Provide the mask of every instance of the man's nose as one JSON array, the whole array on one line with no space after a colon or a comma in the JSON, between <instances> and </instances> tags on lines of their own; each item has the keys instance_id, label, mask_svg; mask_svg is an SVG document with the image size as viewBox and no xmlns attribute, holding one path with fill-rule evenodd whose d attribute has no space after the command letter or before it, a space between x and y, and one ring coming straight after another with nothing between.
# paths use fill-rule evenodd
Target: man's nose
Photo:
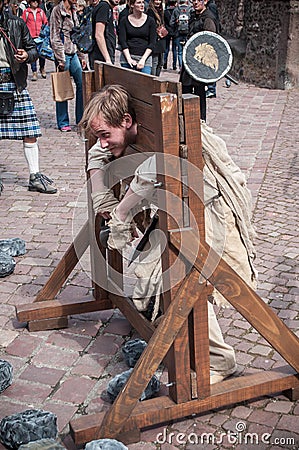
<instances>
[{"instance_id":1,"label":"man's nose","mask_svg":"<svg viewBox=\"0 0 299 450\"><path fill-rule=\"evenodd\" d=\"M103 148L107 148L109 145L108 141L105 139L100 138L101 147Z\"/></svg>"}]
</instances>

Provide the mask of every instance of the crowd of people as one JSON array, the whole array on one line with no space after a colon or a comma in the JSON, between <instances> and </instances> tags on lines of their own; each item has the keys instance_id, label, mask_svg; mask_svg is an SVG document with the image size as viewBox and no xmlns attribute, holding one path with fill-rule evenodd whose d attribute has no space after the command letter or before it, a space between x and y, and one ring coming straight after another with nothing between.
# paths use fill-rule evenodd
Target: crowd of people
<instances>
[{"instance_id":1,"label":"crowd of people","mask_svg":"<svg viewBox=\"0 0 299 450\"><path fill-rule=\"evenodd\" d=\"M82 70L93 69L95 60L115 64L117 50L121 51L120 60L121 66L156 76L160 76L161 70L167 69L170 46L172 47L172 68L179 71L184 93L193 93L200 96L201 110L201 120L206 120L206 95L207 86L194 80L186 73L182 59L183 43L195 33L204 30L218 32L217 9L214 0L182 0L166 0L166 4L161 0L127 0L126 5L123 0L37 0L23 0L18 3L14 0L1 0L0 27L0 92L11 90L14 94L14 109L11 115L0 116L0 139L18 139L23 141L24 152L29 168L29 190L45 193L53 193L57 191L50 179L40 173L38 160L39 154L37 139L41 134L39 125L31 99L27 90L28 67L30 63L32 72L32 81L38 80L38 64L41 78L46 79L45 60L37 51L36 42L44 26L48 26L50 30L50 41L55 59L56 71L69 71L76 86L75 103L75 121L78 126L83 114ZM78 50L78 44L73 42L72 35L73 29L87 23L82 19L89 13L92 26L90 30L92 45L87 54ZM62 132L72 131L67 102L56 102L56 120L58 129Z\"/></svg>"}]
</instances>

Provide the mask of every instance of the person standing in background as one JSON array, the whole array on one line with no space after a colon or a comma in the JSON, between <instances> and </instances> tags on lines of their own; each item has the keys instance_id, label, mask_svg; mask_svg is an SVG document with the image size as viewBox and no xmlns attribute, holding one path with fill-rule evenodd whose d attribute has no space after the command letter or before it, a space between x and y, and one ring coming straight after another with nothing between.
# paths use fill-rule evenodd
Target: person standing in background
<instances>
[{"instance_id":1,"label":"person standing in background","mask_svg":"<svg viewBox=\"0 0 299 450\"><path fill-rule=\"evenodd\" d=\"M45 13L39 6L39 0L29 0L29 7L25 9L22 15L22 18L26 24L29 30L31 37L34 39L38 37L40 33L42 26L49 24ZM43 79L47 77L45 69L45 59L39 55L39 62L40 72ZM32 76L31 81L37 81L38 77L37 72L37 62L35 61L31 64Z\"/></svg>"},{"instance_id":2,"label":"person standing in background","mask_svg":"<svg viewBox=\"0 0 299 450\"><path fill-rule=\"evenodd\" d=\"M51 45L54 52L57 67L58 71L70 71L70 75L72 76L76 86L76 92L75 111L76 125L80 122L83 112L83 100L82 77L82 68L85 69L86 63L84 55L80 55L81 60L79 58L76 45L70 40L70 33L73 27L79 24L76 12L76 0L61 0L53 9L51 14L50 29L50 35ZM56 118L58 127L62 133L71 131L68 110L68 101L56 102Z\"/></svg>"},{"instance_id":3,"label":"person standing in background","mask_svg":"<svg viewBox=\"0 0 299 450\"><path fill-rule=\"evenodd\" d=\"M119 0L105 0L100 2L95 6L93 6L92 20L93 28L93 39L95 43L92 51L89 55L89 62L91 69L93 69L95 60L112 64L115 62L116 38L116 32L114 23L113 8L119 4Z\"/></svg>"},{"instance_id":4,"label":"person standing in background","mask_svg":"<svg viewBox=\"0 0 299 450\"><path fill-rule=\"evenodd\" d=\"M163 66L164 60L164 54L166 47L166 37L160 38L156 33L156 44L153 50L152 55L153 60L151 74L155 76L159 76L161 72ZM162 0L150 0L148 8L146 13L155 20L156 24L156 28L164 24L164 12Z\"/></svg>"},{"instance_id":5,"label":"person standing in background","mask_svg":"<svg viewBox=\"0 0 299 450\"><path fill-rule=\"evenodd\" d=\"M18 17L22 17L22 15L25 9L29 7L29 5L26 0L22 0L19 4L18 6L18 10L17 13Z\"/></svg>"},{"instance_id":6,"label":"person standing in background","mask_svg":"<svg viewBox=\"0 0 299 450\"><path fill-rule=\"evenodd\" d=\"M179 4L175 7L171 16L170 22L170 26L173 27L175 35L175 44L178 52L178 56L179 70L182 66L182 62L183 46L187 39L188 34L189 30L189 20L190 16L191 8L188 4L188 0L179 0Z\"/></svg>"},{"instance_id":7,"label":"person standing in background","mask_svg":"<svg viewBox=\"0 0 299 450\"><path fill-rule=\"evenodd\" d=\"M187 36L187 40L197 33L203 31L210 31L216 33L217 28L215 16L210 10L206 8L205 0L192 0L194 10L190 12L189 27L189 31ZM206 84L195 80L189 75L185 68L183 63L182 68L180 75L180 80L178 80L182 82L182 93L192 93L200 97L200 106L201 120L206 121Z\"/></svg>"},{"instance_id":8,"label":"person standing in background","mask_svg":"<svg viewBox=\"0 0 299 450\"><path fill-rule=\"evenodd\" d=\"M80 26L83 19L87 5L85 0L77 0L77 6L76 10L79 23Z\"/></svg>"},{"instance_id":9,"label":"person standing in background","mask_svg":"<svg viewBox=\"0 0 299 450\"><path fill-rule=\"evenodd\" d=\"M36 60L38 56L36 46L29 32L28 28L22 19L16 16L11 16L3 11L4 4L3 0L0 0L0 91L7 92L12 91L15 103L12 112L8 114L0 116L0 140L18 140L23 141L23 147L25 158L27 162L29 170L29 180L28 191L50 194L54 194L58 191L53 185L53 181L39 171L39 150L37 139L41 134L39 123L37 119L35 109L27 89L28 64ZM2 190L2 184L0 181L0 190Z\"/></svg>"},{"instance_id":10,"label":"person standing in background","mask_svg":"<svg viewBox=\"0 0 299 450\"><path fill-rule=\"evenodd\" d=\"M120 62L122 67L134 69L147 74L151 74L152 66L152 58L151 54L156 42L156 28L155 21L144 12L144 0L129 0L129 15L123 17L119 22L119 41L122 51Z\"/></svg>"},{"instance_id":11,"label":"person standing in background","mask_svg":"<svg viewBox=\"0 0 299 450\"><path fill-rule=\"evenodd\" d=\"M206 7L214 14L216 21L217 29L217 33L221 32L220 31L220 22L218 10L217 6L214 0L205 0ZM216 82L212 83L207 84L206 97L209 98L216 98Z\"/></svg>"},{"instance_id":12,"label":"person standing in background","mask_svg":"<svg viewBox=\"0 0 299 450\"><path fill-rule=\"evenodd\" d=\"M170 44L172 48L173 63L172 64L173 70L177 70L177 44L176 39L178 36L178 32L175 26L170 25L171 17L174 10L177 5L177 0L169 0L166 8L164 12L164 18L165 26L169 34L166 37L166 47L164 55L164 62L163 69L165 70L167 69L168 57L170 48Z\"/></svg>"}]
</instances>

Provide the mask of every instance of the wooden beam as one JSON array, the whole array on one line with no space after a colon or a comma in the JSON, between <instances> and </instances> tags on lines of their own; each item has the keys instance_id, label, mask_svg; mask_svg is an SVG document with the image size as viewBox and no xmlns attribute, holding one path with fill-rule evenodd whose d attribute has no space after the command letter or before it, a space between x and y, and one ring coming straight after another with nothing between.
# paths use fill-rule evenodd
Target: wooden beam
<instances>
[{"instance_id":1,"label":"wooden beam","mask_svg":"<svg viewBox=\"0 0 299 450\"><path fill-rule=\"evenodd\" d=\"M54 318L77 314L82 314L87 312L91 312L108 309L110 302L108 299L95 300L90 296L82 299L69 299L49 300L41 302L36 302L29 304L19 305L17 308L17 317L20 322L24 322L36 320Z\"/></svg>"},{"instance_id":2,"label":"wooden beam","mask_svg":"<svg viewBox=\"0 0 299 450\"><path fill-rule=\"evenodd\" d=\"M261 371L254 374L233 378L211 386L211 396L202 400L195 399L185 403L177 404L168 397L164 396L151 399L142 402L138 402L131 415L125 423L122 432L128 432L137 428L141 429L151 426L164 423L168 423L173 420L182 419L193 414L200 414L218 408L237 404L244 401L257 398L273 393L279 393L291 388L299 390L299 379L294 370L288 366L283 366L269 371ZM82 416L70 422L70 430L76 444L78 445L97 438L101 432L102 424L104 417L103 413Z\"/></svg>"},{"instance_id":3,"label":"wooden beam","mask_svg":"<svg viewBox=\"0 0 299 450\"><path fill-rule=\"evenodd\" d=\"M165 314L163 319L155 331L148 345L143 352L134 369L130 377L105 417L100 432L99 437L110 437L119 434L122 430L126 421L128 420L142 393L173 343L182 326L184 325L192 308L197 300L197 296L195 292L196 281L197 275L196 271L192 271L183 284L176 297L169 306Z\"/></svg>"},{"instance_id":4,"label":"wooden beam","mask_svg":"<svg viewBox=\"0 0 299 450\"><path fill-rule=\"evenodd\" d=\"M199 250L198 254L194 254L194 244L196 236L192 230L182 230L179 232L170 232L170 242L188 261L192 262L194 266L202 276L208 280L249 323L253 326L286 361L299 373L299 339L282 321L273 311L246 283L216 252L206 244L199 243Z\"/></svg>"}]
</instances>

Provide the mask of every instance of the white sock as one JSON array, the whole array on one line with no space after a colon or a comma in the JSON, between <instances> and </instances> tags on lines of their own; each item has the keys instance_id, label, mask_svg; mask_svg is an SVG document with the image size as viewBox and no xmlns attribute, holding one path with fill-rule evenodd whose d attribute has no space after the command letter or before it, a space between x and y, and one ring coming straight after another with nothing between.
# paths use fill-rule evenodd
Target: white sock
<instances>
[{"instance_id":1,"label":"white sock","mask_svg":"<svg viewBox=\"0 0 299 450\"><path fill-rule=\"evenodd\" d=\"M25 143L24 141L23 145L25 157L27 161L29 169L30 174L34 174L38 172L39 172L39 150L37 142L33 143Z\"/></svg>"}]
</instances>

